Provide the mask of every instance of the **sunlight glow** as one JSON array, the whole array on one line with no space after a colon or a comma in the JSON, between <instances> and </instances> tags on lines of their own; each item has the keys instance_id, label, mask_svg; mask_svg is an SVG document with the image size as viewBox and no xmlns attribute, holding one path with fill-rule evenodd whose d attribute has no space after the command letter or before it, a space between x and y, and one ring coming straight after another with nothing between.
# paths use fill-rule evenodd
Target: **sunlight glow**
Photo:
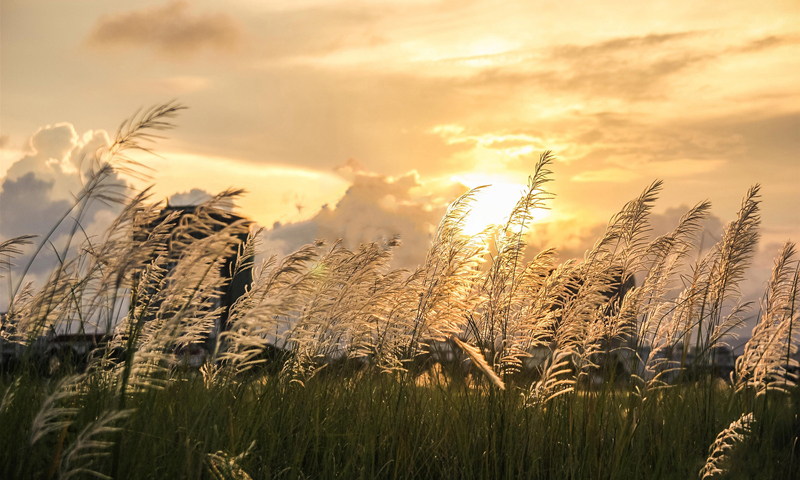
<instances>
[{"instance_id":1,"label":"sunlight glow","mask_svg":"<svg viewBox=\"0 0 800 480\"><path fill-rule=\"evenodd\" d=\"M466 235L476 235L491 225L501 225L507 221L509 215L517 203L527 190L525 185L517 183L495 182L490 184L486 183L474 182L475 178L455 177L462 183L470 188L474 188L483 185L487 185L475 195L475 200L471 210L465 220L463 231ZM547 210L536 211L534 222L541 221L549 216Z\"/></svg>"}]
</instances>

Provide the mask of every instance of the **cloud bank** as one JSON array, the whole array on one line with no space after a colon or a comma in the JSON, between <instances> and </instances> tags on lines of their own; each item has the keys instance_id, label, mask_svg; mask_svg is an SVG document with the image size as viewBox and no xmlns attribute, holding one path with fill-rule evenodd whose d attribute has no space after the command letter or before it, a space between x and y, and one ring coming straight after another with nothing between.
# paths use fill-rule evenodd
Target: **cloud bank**
<instances>
[{"instance_id":1,"label":"cloud bank","mask_svg":"<svg viewBox=\"0 0 800 480\"><path fill-rule=\"evenodd\" d=\"M394 177L365 172L357 162L351 161L338 169L339 173L352 179L352 184L335 206L325 205L311 218L305 221L283 225L277 222L264 234L264 254L287 254L316 239L323 239L331 242L341 238L345 247L352 248L367 242L386 242L399 235L403 246L394 250L393 266L401 268L414 268L423 261L436 229L449 201L466 190L465 186L454 183L434 191L423 189L416 171Z\"/></svg>"},{"instance_id":2,"label":"cloud bank","mask_svg":"<svg viewBox=\"0 0 800 480\"><path fill-rule=\"evenodd\" d=\"M81 219L75 219L78 209L74 209L75 197L81 190L98 152L111 144L105 130L89 131L79 136L70 123L60 123L53 126L43 127L30 138L29 152L10 166L0 185L0 241L27 234L39 235L35 242L40 243L47 240L53 246L43 249L31 267L27 281L41 282L42 276L49 273L57 263L53 248L62 249L75 221L79 220L82 228L77 230L78 237L73 244L82 242L85 234L89 237L103 233L107 227L120 211L120 206L95 200L84 210ZM105 181L124 190L127 184L121 177L115 175ZM0 291L0 307L7 302L7 289L3 287ZM65 219L48 240L44 236L66 215ZM12 281L18 282L18 269L12 272ZM22 264L28 259L17 259L17 266Z\"/></svg>"}]
</instances>

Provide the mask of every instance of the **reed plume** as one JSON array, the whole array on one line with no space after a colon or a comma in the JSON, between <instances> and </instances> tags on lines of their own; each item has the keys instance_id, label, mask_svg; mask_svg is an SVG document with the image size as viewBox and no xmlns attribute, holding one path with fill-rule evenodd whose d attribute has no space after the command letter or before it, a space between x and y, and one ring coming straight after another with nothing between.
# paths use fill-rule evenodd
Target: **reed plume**
<instances>
[{"instance_id":1,"label":"reed plume","mask_svg":"<svg viewBox=\"0 0 800 480\"><path fill-rule=\"evenodd\" d=\"M81 383L85 380L85 375L73 375L64 378L57 382L53 388L52 393L44 399L32 423L29 441L31 446L48 434L68 427L72 422L74 415L78 412L78 408L62 406L65 401L81 395Z\"/></svg>"},{"instance_id":2,"label":"reed plume","mask_svg":"<svg viewBox=\"0 0 800 480\"><path fill-rule=\"evenodd\" d=\"M743 200L736 219L728 224L724 231L722 238L711 250L701 265L708 267L708 272L703 291L703 301L698 317L697 340L696 344L697 352L695 361L704 362L715 347L724 345L724 338L744 322L744 315L750 308L750 303L741 303L739 285L758 244L760 219L759 202L760 185L755 185L749 189ZM726 305L733 304L727 314L723 314Z\"/></svg>"},{"instance_id":3,"label":"reed plume","mask_svg":"<svg viewBox=\"0 0 800 480\"><path fill-rule=\"evenodd\" d=\"M782 247L777 257L761 306L761 314L749 340L745 345L744 352L736 361L736 389L740 390L746 387L751 387L760 395L769 390L785 391L796 384L797 379L789 371L790 367L798 367L797 362L792 357L797 351L795 327L799 319L797 305L800 295L797 290L800 285L800 262L796 258L796 245L792 242L786 242Z\"/></svg>"},{"instance_id":4,"label":"reed plume","mask_svg":"<svg viewBox=\"0 0 800 480\"><path fill-rule=\"evenodd\" d=\"M451 336L459 334L464 328L464 313L472 310L478 300L472 287L487 249L481 235L470 237L463 234L463 223L479 188L465 193L451 204L440 223L424 263L404 279L395 290L394 298L385 313L376 319L376 334L373 349L377 363L387 370L403 369L416 357L428 351L431 342L445 340Z\"/></svg>"},{"instance_id":5,"label":"reed plume","mask_svg":"<svg viewBox=\"0 0 800 480\"><path fill-rule=\"evenodd\" d=\"M486 376L489 381L501 390L505 390L505 385L498 375L494 371L491 366L487 363L484 357L484 353L477 348L462 341L456 337L453 337L454 342L465 352L482 373Z\"/></svg>"},{"instance_id":6,"label":"reed plume","mask_svg":"<svg viewBox=\"0 0 800 480\"><path fill-rule=\"evenodd\" d=\"M718 434L715 440L709 449L709 455L704 466L699 473L700 478L704 479L712 477L716 475L725 473L723 466L728 456L738 443L742 442L751 432L752 426L755 420L752 413L745 413L738 419L734 421L725 429Z\"/></svg>"},{"instance_id":7,"label":"reed plume","mask_svg":"<svg viewBox=\"0 0 800 480\"><path fill-rule=\"evenodd\" d=\"M74 476L84 476L88 475L100 478L106 477L102 473L92 468L95 460L110 455L109 449L115 444L106 437L110 435L121 431L120 427L114 426L128 417L133 411L116 411L110 410L104 412L95 420L82 429L64 452L59 462L58 470L60 479L68 479Z\"/></svg>"},{"instance_id":8,"label":"reed plume","mask_svg":"<svg viewBox=\"0 0 800 480\"><path fill-rule=\"evenodd\" d=\"M0 337L17 351L26 350L24 377L3 384L0 417L23 426L16 438L30 450L16 474L38 473L40 458L52 458L50 476L121 476L126 450L139 448L124 435L139 435L155 442L180 437L187 464L199 457L198 471L214 478L251 478L242 467L245 454L234 456L218 450L220 444L241 445L243 405L255 404L254 430L290 422L290 432L261 450L265 463L276 460L269 452L287 442L301 449L293 468L316 461L319 446L333 437L334 450L378 458L390 450L424 469L412 474L469 475L474 451L482 453L479 470L498 477L513 475L512 462L525 468L562 451L574 477L612 447L614 463L634 450L653 456L638 432L671 428L664 419L682 417L681 402L703 403L704 410L689 421L734 412L754 395L796 389L799 264L794 243L787 242L778 254L755 327L732 377L735 388L705 391L682 380L717 367L716 354L742 322L747 305L740 302L739 285L758 243L759 212L758 185L750 189L719 243L695 263L690 260L711 205L705 200L686 211L673 231L651 240L650 216L662 184L655 181L611 218L602 236L582 259L556 264L557 252L549 248L531 256L526 239L537 210L547 208L553 196L545 190L554 157L545 151L506 222L469 237L463 229L480 187L455 199L442 219L422 265L411 271L389 268L400 238L348 247L340 241L316 241L281 259L274 255L254 266L262 232L228 213L242 191L229 189L190 211L166 213L149 188L133 192L117 174L145 175L129 153L150 150L148 145L183 106L166 104L138 114L121 126L114 143L80 173L86 184L64 219L75 216L65 243L56 246L51 232L37 243L33 256L50 247L59 262L45 285L37 291L24 277L11 279L11 307L0 328ZM92 353L85 371L33 368L32 351L55 333L106 333ZM704 478L722 473L731 450L753 432L754 414L746 413L717 435L700 475ZM195 409L194 426L147 437L131 406L157 413L165 399L171 409L166 424ZM461 389L470 382L439 382L446 363L466 359L497 389ZM91 237L79 226L92 201L113 203L120 213L105 234ZM337 416L370 405L380 405L368 421L399 435L385 440L359 424L351 431ZM436 459L449 458L446 435L456 431L459 417L470 422L455 443L469 459L453 470L439 470ZM221 301L231 278L253 269L253 281L228 310ZM23 236L0 243L2 274L33 237ZM361 370L348 381L316 372L347 365ZM206 356L198 374L188 364L188 353L202 345ZM182 397L170 404L173 392L211 395L199 408ZM286 398L313 399L312 415L324 420L304 424L305 402L293 403ZM443 364L429 368L437 382L414 381L414 376L438 359ZM514 431L553 440L540 451L535 437L518 443ZM417 431L416 420L432 422L434 433ZM433 453L427 458L408 445L415 441ZM538 378L521 374L538 359ZM521 457L498 461L492 448ZM212 440L203 439L203 422L215 433ZM556 470L546 461L540 471L551 477ZM205 416L221 404L224 417ZM452 408L456 415L440 415L434 408ZM522 401L512 392L511 385L521 385ZM341 407L339 398L364 402ZM613 474L632 471L615 463ZM16 414L28 402L30 416ZM258 474L277 474L262 464ZM586 459L575 460L580 449L587 449ZM688 355L693 344L697 355L692 364ZM330 385L344 388L327 397ZM387 416L387 397L396 406Z\"/></svg>"},{"instance_id":9,"label":"reed plume","mask_svg":"<svg viewBox=\"0 0 800 480\"><path fill-rule=\"evenodd\" d=\"M546 249L528 262L523 261L527 245L526 236L537 209L544 209L553 196L543 188L551 180L549 167L554 159L550 151L541 155L528 182L528 187L510 214L507 221L497 232L493 239L496 252L490 259L489 265L476 281L480 301L473 310L463 312L468 321L467 332L479 348L488 354L487 362L503 376L520 370L527 350L538 343L545 331L541 321L543 302L536 303L536 292L541 291L548 273L552 268L555 251Z\"/></svg>"}]
</instances>

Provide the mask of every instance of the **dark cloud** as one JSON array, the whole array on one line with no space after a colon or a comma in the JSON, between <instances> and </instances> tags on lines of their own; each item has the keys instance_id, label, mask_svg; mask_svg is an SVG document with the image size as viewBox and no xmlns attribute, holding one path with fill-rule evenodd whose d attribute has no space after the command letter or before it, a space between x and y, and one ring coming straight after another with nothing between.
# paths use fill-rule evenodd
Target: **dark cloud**
<instances>
[{"instance_id":1,"label":"dark cloud","mask_svg":"<svg viewBox=\"0 0 800 480\"><path fill-rule=\"evenodd\" d=\"M662 213L652 213L649 220L652 230L652 236L658 236L663 235L671 232L677 227L682 216L687 213L691 208L687 205L680 205L682 206L671 207ZM725 221L719 217L712 214L708 216L705 220L701 222L701 232L698 238L698 245L702 243L704 252L708 250L710 246L720 240L725 226Z\"/></svg>"},{"instance_id":2,"label":"dark cloud","mask_svg":"<svg viewBox=\"0 0 800 480\"><path fill-rule=\"evenodd\" d=\"M573 158L587 162L611 160L618 164L624 163L624 159L634 159L638 162L655 162L689 158L697 160L709 160L729 157L731 153L742 149L742 139L730 132L726 134L693 128L688 122L682 123L652 124L648 116L631 114L623 115L612 112L605 112L597 114L573 117L577 128L572 128L578 132L569 137L569 141L580 146L593 145L588 152Z\"/></svg>"},{"instance_id":3,"label":"dark cloud","mask_svg":"<svg viewBox=\"0 0 800 480\"><path fill-rule=\"evenodd\" d=\"M2 134L1 136L0 134L0 149L5 148L10 144L10 136L6 134Z\"/></svg>"},{"instance_id":4,"label":"dark cloud","mask_svg":"<svg viewBox=\"0 0 800 480\"><path fill-rule=\"evenodd\" d=\"M78 238L72 243L73 247L85 239L84 235L94 236L102 233L122 208L118 205L94 200L81 211L73 208L76 196L81 190L98 151L109 145L109 139L104 131L89 131L80 137L70 123L61 123L54 126L44 127L31 137L29 145L30 152L12 164L0 186L0 241L24 234L40 235L36 242L50 242L57 248L63 248L79 214L81 227L76 232ZM57 259L49 247L42 250L29 272L32 276L26 280L41 280L38 276L49 273L57 264ZM124 193L128 183L115 174L105 180L104 185L118 193ZM44 236L52 229L56 229L48 239ZM0 296L0 305L4 297Z\"/></svg>"},{"instance_id":5,"label":"dark cloud","mask_svg":"<svg viewBox=\"0 0 800 480\"><path fill-rule=\"evenodd\" d=\"M85 235L94 236L101 234L121 210L120 206L107 204L96 200L92 202L82 211L78 208L73 208L75 204L72 200L55 198L54 180L49 181L40 179L32 171L16 179L4 179L0 192L0 240L28 234L38 235L36 243L46 242L47 246L38 255L29 272L32 276L29 280L40 280L36 275L45 275L52 271L59 261L51 249L56 248L61 252L70 237L79 213L81 227L73 233L77 235L71 244L74 248L86 239ZM13 272L15 277L20 273L18 269ZM45 236L54 229L49 238ZM16 261L18 266L25 262ZM28 248L28 255L34 250ZM110 178L110 182L119 181Z\"/></svg>"},{"instance_id":6,"label":"dark cloud","mask_svg":"<svg viewBox=\"0 0 800 480\"><path fill-rule=\"evenodd\" d=\"M191 190L184 192L176 193L168 197L168 204L175 207L192 206L198 206L212 199L215 196L205 190L198 188L192 188ZM226 199L215 203L216 207L230 212L234 210L235 204L234 200Z\"/></svg>"},{"instance_id":7,"label":"dark cloud","mask_svg":"<svg viewBox=\"0 0 800 480\"><path fill-rule=\"evenodd\" d=\"M800 36L780 35L771 35L747 42L743 45L730 48L728 51L731 53L754 53L769 49L800 42Z\"/></svg>"},{"instance_id":8,"label":"dark cloud","mask_svg":"<svg viewBox=\"0 0 800 480\"><path fill-rule=\"evenodd\" d=\"M588 45L563 45L552 48L551 59L566 59L583 61L601 58L609 58L621 54L628 54L634 51L646 51L651 49L662 48L666 45L697 36L698 32L678 32L666 34L653 34L642 36L621 37Z\"/></svg>"},{"instance_id":9,"label":"dark cloud","mask_svg":"<svg viewBox=\"0 0 800 480\"><path fill-rule=\"evenodd\" d=\"M800 162L797 157L800 150L800 113L796 112L773 115L763 112L754 112L741 115L728 115L701 119L679 119L655 123L645 114L619 114L612 112L586 115L576 114L567 119L570 124L563 142L578 147L560 152L560 156L586 169L612 165L616 167L635 170L648 163L655 168L652 174L657 176L681 174L677 172L658 171L658 165L667 162L688 159L696 163L724 161L728 169L744 175L748 170L753 182L764 182L770 179L800 177ZM543 124L539 126L548 134L558 131L558 124Z\"/></svg>"},{"instance_id":10,"label":"dark cloud","mask_svg":"<svg viewBox=\"0 0 800 480\"><path fill-rule=\"evenodd\" d=\"M350 70L302 65L272 65L240 81L243 90L256 93L243 99L213 98L208 110L225 113L224 120L216 119L213 129L191 124L185 131L199 132L186 142L195 145L211 145L209 153L325 169L350 157L365 159L376 172L395 173L417 168L423 176L472 169L458 153L474 148L474 142L448 143L442 136L429 133L434 126L457 123L473 134L509 132L509 127L543 139L541 148L569 148L558 153L566 160L584 159L599 162L635 159L639 162L679 159L718 160L742 149L742 137L689 128L686 121L699 117L695 110L672 121L657 117L660 107L651 110L631 108L629 103L647 99L662 102L665 107L687 101L673 97L673 81L681 83L683 74L695 74L724 53L724 48L704 43L705 33L688 32L638 37L626 37L584 46L564 45L541 51L544 56L499 68L488 68L470 77L448 77L357 69ZM535 110L585 103L579 112L562 112L538 116ZM598 108L619 107L618 111L597 114ZM186 118L190 124L205 120Z\"/></svg>"},{"instance_id":11,"label":"dark cloud","mask_svg":"<svg viewBox=\"0 0 800 480\"><path fill-rule=\"evenodd\" d=\"M82 187L80 172L85 175L91 167L92 161L101 149L108 146L110 142L105 131L90 131L80 137L70 123L59 123L55 125L43 127L31 137L27 154L12 164L7 172L7 179L17 179L31 172L35 173L38 179L53 183L53 196L60 198L69 198Z\"/></svg>"},{"instance_id":12,"label":"dark cloud","mask_svg":"<svg viewBox=\"0 0 800 480\"><path fill-rule=\"evenodd\" d=\"M32 171L17 179L6 179L2 184L2 190L0 190L0 237L7 238L34 233L43 233L53 226L56 222L71 206L71 202L64 200L57 200L52 198L54 181L46 181L38 178Z\"/></svg>"},{"instance_id":13,"label":"dark cloud","mask_svg":"<svg viewBox=\"0 0 800 480\"><path fill-rule=\"evenodd\" d=\"M595 244L603 235L607 227L606 221L592 222L584 218L565 218L534 224L529 233L529 256L548 248L556 248L560 263L570 259L583 259L586 252L592 249ZM651 213L649 218L650 230L649 235L651 239L671 232L679 223L680 218L689 210L690 206L683 205L669 208L662 213ZM724 225L722 220L712 214L701 223L701 233L698 237L698 246L702 237L703 247L703 252L707 252L710 247L721 237ZM618 208L623 208L621 203Z\"/></svg>"},{"instance_id":14,"label":"dark cloud","mask_svg":"<svg viewBox=\"0 0 800 480\"><path fill-rule=\"evenodd\" d=\"M433 208L426 206L426 198L415 200L410 193L419 184L414 174L394 179L361 172L355 174L352 186L334 208L325 206L313 218L299 223L283 225L277 223L264 234L263 255L284 255L316 239L326 239L329 243L341 238L346 246L352 248L363 242L384 241L395 235L401 235L404 243L394 251L393 266L412 269L423 262L437 225L444 212L444 205ZM606 228L606 222L591 222L584 218L556 219L534 224L529 233L527 259L544 249L557 248L559 263L571 259L583 259L585 254L603 234ZM743 300L757 302L761 296L779 245L767 244L758 249L740 286ZM687 259L688 266L700 259L720 240L727 221L713 214L703 220L696 242L697 248ZM687 204L650 214L650 239L671 232L678 225L681 218L690 208ZM464 191L461 185L454 185L445 195L451 200ZM346 171L356 171L359 164L352 162ZM752 321L741 332L746 334L752 327Z\"/></svg>"},{"instance_id":15,"label":"dark cloud","mask_svg":"<svg viewBox=\"0 0 800 480\"><path fill-rule=\"evenodd\" d=\"M290 224L275 223L264 235L264 254L285 255L316 239L332 241L342 239L347 247L353 248L362 242L385 241L399 234L404 244L395 251L394 266L413 268L422 262L447 204L466 190L463 185L453 183L442 190L419 197L412 194L420 185L414 173L394 178L363 172L360 164L352 160L338 170L352 177L352 185L334 207L325 206L313 217L306 221ZM574 217L535 223L529 233L528 257L548 248L557 248L559 261L583 258L585 254L603 234L607 223ZM677 226L682 215L690 209L683 205L650 215L651 237L666 234ZM721 238L725 222L712 214L702 224L698 244L702 243L704 254ZM497 212L499 218L509 212Z\"/></svg>"},{"instance_id":16,"label":"dark cloud","mask_svg":"<svg viewBox=\"0 0 800 480\"><path fill-rule=\"evenodd\" d=\"M582 168L620 168L636 173L647 173L655 177L694 175L696 181L703 180L702 173L716 172L718 187L725 180L733 181L738 178L742 189L753 183L763 183L767 189L779 185L787 194L792 187L785 184L787 179L800 178L800 162L797 157L800 150L800 112L771 115L760 112L715 117L698 120L685 119L653 124L645 116L621 115L610 113L575 117L572 130L576 132L566 141L584 149L573 152L568 150L561 154ZM584 142L583 134L596 138L594 142ZM685 173L675 169L689 168Z\"/></svg>"},{"instance_id":17,"label":"dark cloud","mask_svg":"<svg viewBox=\"0 0 800 480\"><path fill-rule=\"evenodd\" d=\"M218 50L230 50L240 41L242 34L239 24L229 15L222 13L192 13L189 1L175 0L161 6L147 8L119 14L102 16L97 22L87 40L88 45L99 48L117 47L130 48L151 48L162 54L173 56L193 54L207 48Z\"/></svg>"},{"instance_id":18,"label":"dark cloud","mask_svg":"<svg viewBox=\"0 0 800 480\"><path fill-rule=\"evenodd\" d=\"M705 33L683 32L668 34L620 38L588 45L564 45L536 51L539 55L520 63L485 69L471 76L426 75L422 72L385 71L356 67L322 66L311 63L270 63L237 80L237 88L250 93L246 96L213 95L203 100L212 116L186 118L186 145L214 154L314 168L327 168L353 156L368 161L372 169L384 173L396 173L415 168L424 176L471 169L466 155L453 158L460 152L474 148L474 142L450 143L430 131L437 125L458 123L470 133L527 131L545 141L538 149L576 145L583 148L560 153L568 160L590 156L599 160L626 154L639 159L717 158L726 147L739 148L739 139L729 135L719 137L654 117L666 106L688 101L674 97L673 82L681 82L683 73L694 74L723 53L718 46L704 44ZM369 29L380 15L352 13L342 14L342 25L358 25L357 29ZM651 110L632 108L629 103L647 99L662 102ZM286 39L297 55L312 55L313 48ZM560 111L560 107L582 104L581 113ZM601 108L619 108L618 112L594 115ZM290 51L275 45L275 55L290 55ZM331 38L338 36L338 27L330 26ZM685 117L697 118L699 112L691 111ZM285 35L280 26L273 35ZM268 15L294 15L268 11ZM594 130L593 136L579 136Z\"/></svg>"}]
</instances>

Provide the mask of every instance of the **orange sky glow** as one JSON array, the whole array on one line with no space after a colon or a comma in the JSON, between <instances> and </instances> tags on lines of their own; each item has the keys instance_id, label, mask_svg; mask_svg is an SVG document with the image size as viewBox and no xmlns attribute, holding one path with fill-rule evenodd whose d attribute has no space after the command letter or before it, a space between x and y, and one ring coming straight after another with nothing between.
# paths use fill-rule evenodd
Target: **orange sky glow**
<instances>
[{"instance_id":1,"label":"orange sky glow","mask_svg":"<svg viewBox=\"0 0 800 480\"><path fill-rule=\"evenodd\" d=\"M653 229L669 228L686 208L708 198L713 202L714 234L732 219L749 185L762 183L764 259L773 257L779 242L800 237L800 4L796 0L738 1L605 2L413 1L141 1L4 0L1 5L0 84L0 194L5 205L17 205L34 192L52 205L69 197L79 153L103 144L121 122L139 108L175 99L189 107L176 121L179 126L154 147L163 158L148 158L157 197L188 202L233 186L247 189L238 210L267 228L264 247L283 254L319 236L354 243L402 234L405 248L396 261L403 267L417 264L446 205L469 187L494 184L482 197L468 229L477 230L509 212L543 150L554 151L551 209L538 215L531 237L532 246L559 246L566 256L581 256L611 215L657 178L665 181ZM38 227L7 208L0 215L0 239Z\"/></svg>"}]
</instances>

